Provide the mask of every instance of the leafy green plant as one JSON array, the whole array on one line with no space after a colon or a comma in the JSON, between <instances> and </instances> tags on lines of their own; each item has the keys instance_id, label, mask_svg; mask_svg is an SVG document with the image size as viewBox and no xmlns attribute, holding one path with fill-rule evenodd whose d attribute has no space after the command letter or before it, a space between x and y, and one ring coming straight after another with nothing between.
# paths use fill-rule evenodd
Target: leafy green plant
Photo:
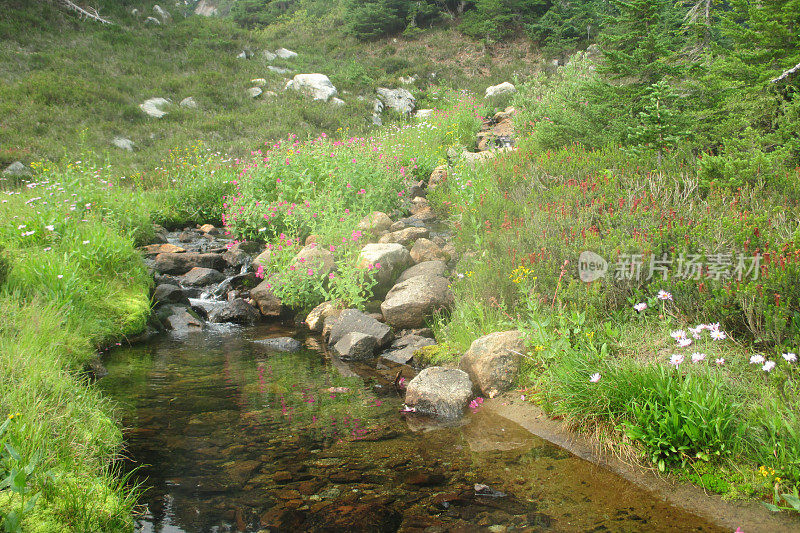
<instances>
[{"instance_id":1,"label":"leafy green plant","mask_svg":"<svg viewBox=\"0 0 800 533\"><path fill-rule=\"evenodd\" d=\"M4 530L8 533L22 533L22 526L25 516L31 512L40 496L40 492L35 490L34 486L35 478L44 476L40 470L41 450L36 452L30 456L21 455L22 444L14 426L18 413L9 415L0 427L0 492L6 490L11 492L14 496L15 508L7 512L0 509L0 516Z\"/></svg>"}]
</instances>

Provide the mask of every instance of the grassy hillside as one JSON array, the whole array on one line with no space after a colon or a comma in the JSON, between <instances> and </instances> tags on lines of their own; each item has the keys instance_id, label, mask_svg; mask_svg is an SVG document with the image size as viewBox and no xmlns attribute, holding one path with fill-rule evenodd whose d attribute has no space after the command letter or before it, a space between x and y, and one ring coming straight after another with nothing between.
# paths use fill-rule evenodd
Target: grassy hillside
<instances>
[{"instance_id":1,"label":"grassy hillside","mask_svg":"<svg viewBox=\"0 0 800 533\"><path fill-rule=\"evenodd\" d=\"M185 16L185 9L172 8L173 23L158 26L145 24L145 17L153 14L151 2L97 2L100 13L117 23L112 27L82 20L44 1L10 0L0 23L0 116L0 167L20 159L23 163L65 157L79 159L83 149L107 155L109 162L123 169L149 171L160 165L170 149L200 141L215 150L239 156L286 135L289 129L302 138L346 127L355 134L370 130L372 101L377 86L397 87L401 76L418 76L412 89L421 108L438 104L428 91L432 83L476 90L507 79L530 76L540 61L523 39L488 48L447 27L434 28L411 40L399 37L363 44L341 33L342 22L335 11L313 21L304 10L264 31L244 30L228 19ZM278 74L266 68L270 65L300 73L319 72L329 76L348 105L339 108L282 90L290 74ZM176 105L161 120L147 117L138 106L150 97L168 98ZM267 62L261 51L286 47L300 54L296 59ZM250 98L246 92L256 77L268 80L264 90L278 93L277 97ZM129 138L137 145L133 154L110 144L118 136ZM200 109L183 109L176 104L186 97L194 97ZM249 60L236 58L244 50L253 55ZM142 15L130 14L135 7Z\"/></svg>"}]
</instances>

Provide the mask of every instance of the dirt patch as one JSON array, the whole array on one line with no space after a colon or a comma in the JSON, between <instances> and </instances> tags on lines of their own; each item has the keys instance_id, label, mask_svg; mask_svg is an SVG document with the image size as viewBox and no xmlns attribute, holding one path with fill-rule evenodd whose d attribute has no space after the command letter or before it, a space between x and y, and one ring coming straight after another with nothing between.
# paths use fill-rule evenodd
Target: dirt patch
<instances>
[{"instance_id":1,"label":"dirt patch","mask_svg":"<svg viewBox=\"0 0 800 533\"><path fill-rule=\"evenodd\" d=\"M539 407L522 400L515 394L509 393L485 402L482 407L518 424L533 434L564 448L577 456L607 469L675 506L697 515L717 525L728 528L732 531L738 528L747 533L795 533L800 531L800 517L770 512L758 502L727 501L718 495L708 493L702 489L693 485L672 482L653 473L631 465L607 453L602 452L599 444L569 430L564 423L549 418Z\"/></svg>"}]
</instances>

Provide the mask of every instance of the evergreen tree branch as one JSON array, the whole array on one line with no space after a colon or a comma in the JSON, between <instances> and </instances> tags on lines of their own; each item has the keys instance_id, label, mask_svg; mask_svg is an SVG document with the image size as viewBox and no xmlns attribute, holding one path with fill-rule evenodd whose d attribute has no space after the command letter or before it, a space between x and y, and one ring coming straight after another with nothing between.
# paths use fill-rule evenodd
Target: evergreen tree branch
<instances>
[{"instance_id":1,"label":"evergreen tree branch","mask_svg":"<svg viewBox=\"0 0 800 533\"><path fill-rule=\"evenodd\" d=\"M789 77L799 72L800 72L800 62L798 64L791 68L785 71L779 76L771 80L772 83L776 83L780 82Z\"/></svg>"}]
</instances>

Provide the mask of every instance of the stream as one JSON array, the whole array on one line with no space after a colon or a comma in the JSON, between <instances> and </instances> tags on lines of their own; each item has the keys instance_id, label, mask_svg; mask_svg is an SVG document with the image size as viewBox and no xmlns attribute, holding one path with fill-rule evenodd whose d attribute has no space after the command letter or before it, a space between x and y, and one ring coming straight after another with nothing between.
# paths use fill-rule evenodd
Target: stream
<instances>
[{"instance_id":1,"label":"stream","mask_svg":"<svg viewBox=\"0 0 800 533\"><path fill-rule=\"evenodd\" d=\"M515 423L480 408L466 414L460 422L446 426L402 412L403 396L392 384L393 369L344 364L330 359L320 338L289 326L272 324L250 327L223 325L180 337L164 334L146 344L114 350L105 360L109 374L97 384L120 405L127 445L125 466L145 490L135 531L142 533L300 531L470 531L715 532L724 530L669 504L615 475L527 432ZM258 341L289 335L303 342L303 349L292 353L274 351Z\"/></svg>"}]
</instances>

